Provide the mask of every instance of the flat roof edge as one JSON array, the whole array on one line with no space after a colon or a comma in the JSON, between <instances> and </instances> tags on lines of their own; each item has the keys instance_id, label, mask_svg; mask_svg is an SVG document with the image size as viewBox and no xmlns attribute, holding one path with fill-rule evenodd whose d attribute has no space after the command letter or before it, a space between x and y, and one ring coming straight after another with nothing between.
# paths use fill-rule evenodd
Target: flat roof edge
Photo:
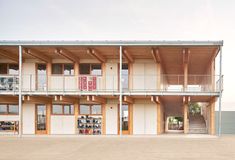
<instances>
[{"instance_id":1,"label":"flat roof edge","mask_svg":"<svg viewBox=\"0 0 235 160\"><path fill-rule=\"evenodd\" d=\"M67 46L71 45L71 46L75 45L88 46L94 45L92 46L151 46L149 45L158 46L192 46L196 45L201 46L208 46L210 45L223 46L223 42L222 40L216 41L154 41L150 40L142 41L121 41L123 40L116 41L112 40L100 41L78 41L80 40L69 41L55 40L57 41L45 40L40 41L34 40L8 40L0 40L0 46L16 46L20 45L27 46L53 46L62 45Z\"/></svg>"}]
</instances>

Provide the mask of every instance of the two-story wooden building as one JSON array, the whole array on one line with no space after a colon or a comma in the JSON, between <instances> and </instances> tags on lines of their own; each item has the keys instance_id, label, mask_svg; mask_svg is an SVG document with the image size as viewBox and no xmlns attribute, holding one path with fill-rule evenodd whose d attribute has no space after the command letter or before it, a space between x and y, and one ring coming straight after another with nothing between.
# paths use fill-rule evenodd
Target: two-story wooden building
<instances>
[{"instance_id":1,"label":"two-story wooden building","mask_svg":"<svg viewBox=\"0 0 235 160\"><path fill-rule=\"evenodd\" d=\"M178 133L200 133L215 134L215 104L217 100L221 109L222 82L221 61L219 74L215 75L215 57L221 58L223 41L0 41L0 133L25 135L32 134L61 134L88 135L143 134L159 134L171 132ZM195 104L200 104L200 112L195 113L189 108Z\"/></svg>"}]
</instances>

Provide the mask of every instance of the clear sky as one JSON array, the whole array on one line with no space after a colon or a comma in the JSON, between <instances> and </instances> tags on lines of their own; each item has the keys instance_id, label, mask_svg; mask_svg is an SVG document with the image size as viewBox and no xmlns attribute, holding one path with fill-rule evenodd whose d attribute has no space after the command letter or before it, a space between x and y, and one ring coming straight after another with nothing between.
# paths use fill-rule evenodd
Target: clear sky
<instances>
[{"instance_id":1,"label":"clear sky","mask_svg":"<svg viewBox=\"0 0 235 160\"><path fill-rule=\"evenodd\" d=\"M234 54L235 48L235 0L19 0L0 0L0 40L224 40L223 55L224 90L223 99L223 107L235 107L235 77L234 66L235 58Z\"/></svg>"}]
</instances>

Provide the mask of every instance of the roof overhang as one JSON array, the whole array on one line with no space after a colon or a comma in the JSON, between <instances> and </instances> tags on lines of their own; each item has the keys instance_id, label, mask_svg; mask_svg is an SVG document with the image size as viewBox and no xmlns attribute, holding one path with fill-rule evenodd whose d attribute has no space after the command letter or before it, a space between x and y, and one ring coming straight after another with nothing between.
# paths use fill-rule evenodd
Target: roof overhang
<instances>
[{"instance_id":1,"label":"roof overhang","mask_svg":"<svg viewBox=\"0 0 235 160\"><path fill-rule=\"evenodd\" d=\"M32 40L28 41L24 40L0 40L0 46L16 46L20 45L25 46L72 46L76 45L83 46L223 46L223 42L222 40L218 41L173 41L154 41L150 40L142 41L136 41L132 40L128 41L120 41L122 40L116 41L111 40L101 41L81 41L77 40L71 41L63 41L59 40L55 41L42 41Z\"/></svg>"}]
</instances>

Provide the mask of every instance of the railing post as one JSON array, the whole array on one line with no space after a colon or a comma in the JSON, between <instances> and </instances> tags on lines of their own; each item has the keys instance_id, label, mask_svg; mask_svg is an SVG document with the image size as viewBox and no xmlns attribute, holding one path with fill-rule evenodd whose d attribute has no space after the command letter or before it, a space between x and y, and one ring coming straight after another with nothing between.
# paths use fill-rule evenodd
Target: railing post
<instances>
[{"instance_id":1,"label":"railing post","mask_svg":"<svg viewBox=\"0 0 235 160\"><path fill-rule=\"evenodd\" d=\"M120 121L119 126L120 124L119 129L119 133L121 137L122 133L122 46L120 46L119 51L119 63L120 61L119 69L119 79L120 77L119 82L119 114L120 112L119 116L120 114L119 121Z\"/></svg>"},{"instance_id":2,"label":"railing post","mask_svg":"<svg viewBox=\"0 0 235 160\"><path fill-rule=\"evenodd\" d=\"M218 131L218 135L221 136L221 126L222 128L221 124L222 125L221 121L222 121L221 109L221 105L222 91L222 87L221 89L222 82L221 84L222 80L221 81L222 77L222 46L220 46L220 62L219 77L220 81L219 82L219 118Z\"/></svg>"},{"instance_id":3,"label":"railing post","mask_svg":"<svg viewBox=\"0 0 235 160\"><path fill-rule=\"evenodd\" d=\"M18 96L19 94L18 98L19 114L19 127L18 129L19 137L22 137L22 46L19 46L19 83Z\"/></svg>"}]
</instances>

